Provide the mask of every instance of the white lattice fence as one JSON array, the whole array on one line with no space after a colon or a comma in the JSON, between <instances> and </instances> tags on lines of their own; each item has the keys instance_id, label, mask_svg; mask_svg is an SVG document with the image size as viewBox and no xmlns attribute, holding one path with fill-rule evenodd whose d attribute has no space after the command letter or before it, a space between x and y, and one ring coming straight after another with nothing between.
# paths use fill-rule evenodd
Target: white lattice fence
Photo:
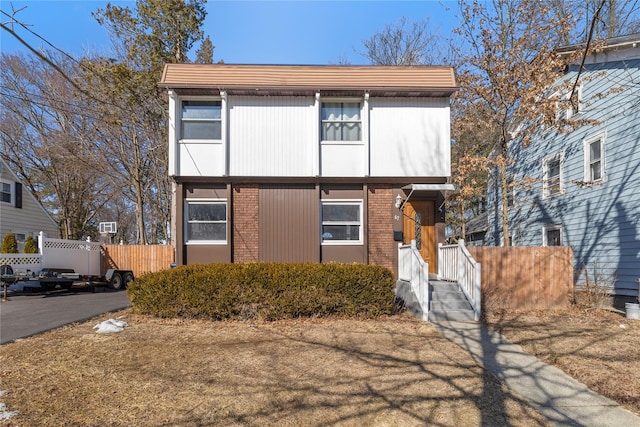
<instances>
[{"instance_id":1,"label":"white lattice fence","mask_svg":"<svg viewBox=\"0 0 640 427\"><path fill-rule=\"evenodd\" d=\"M101 245L99 242L66 240L60 239L54 239L41 237L39 241L41 246L40 250L42 254L42 267L69 268L82 275L100 275L100 251Z\"/></svg>"},{"instance_id":2,"label":"white lattice fence","mask_svg":"<svg viewBox=\"0 0 640 427\"><path fill-rule=\"evenodd\" d=\"M10 265L16 274L25 274L38 272L41 268L41 256L38 254L0 254L0 265Z\"/></svg>"}]
</instances>

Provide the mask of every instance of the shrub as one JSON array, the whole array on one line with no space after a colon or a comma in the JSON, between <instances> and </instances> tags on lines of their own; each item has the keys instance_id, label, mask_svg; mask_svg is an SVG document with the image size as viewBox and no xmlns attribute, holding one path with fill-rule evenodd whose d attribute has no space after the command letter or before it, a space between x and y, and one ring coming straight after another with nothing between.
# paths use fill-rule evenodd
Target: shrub
<instances>
[{"instance_id":1,"label":"shrub","mask_svg":"<svg viewBox=\"0 0 640 427\"><path fill-rule=\"evenodd\" d=\"M144 275L128 286L127 292L136 311L161 317L205 318L215 320L245 320L252 319L273 320L306 317L333 317L341 316L370 318L394 313L394 279L390 270L376 266L357 264L282 263L247 263L243 264L202 264L183 266L173 269Z\"/></svg>"},{"instance_id":2,"label":"shrub","mask_svg":"<svg viewBox=\"0 0 640 427\"><path fill-rule=\"evenodd\" d=\"M0 253L11 254L18 254L18 247L16 238L14 233L9 233L4 236Z\"/></svg>"},{"instance_id":3,"label":"shrub","mask_svg":"<svg viewBox=\"0 0 640 427\"><path fill-rule=\"evenodd\" d=\"M28 254L35 254L39 252L38 247L33 237L34 236L29 235L26 239L25 245L23 251L23 253Z\"/></svg>"}]
</instances>

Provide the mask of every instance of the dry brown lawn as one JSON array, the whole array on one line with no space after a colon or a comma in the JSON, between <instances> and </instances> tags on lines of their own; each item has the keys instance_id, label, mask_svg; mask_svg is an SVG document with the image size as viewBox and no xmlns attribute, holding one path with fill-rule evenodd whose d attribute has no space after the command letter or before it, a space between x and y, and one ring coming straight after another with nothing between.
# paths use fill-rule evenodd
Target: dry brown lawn
<instances>
[{"instance_id":1,"label":"dry brown lawn","mask_svg":"<svg viewBox=\"0 0 640 427\"><path fill-rule=\"evenodd\" d=\"M468 353L440 336L431 325L403 315L371 321L343 319L291 321L256 323L165 320L138 315L126 310L87 323L77 324L2 346L0 360L0 389L9 392L0 398L8 411L20 411L5 424L19 426L267 426L366 426L540 426L545 425L540 415L518 396L513 394L474 362ZM122 333L98 334L92 328L100 321L120 316L130 324Z\"/></svg>"},{"instance_id":2,"label":"dry brown lawn","mask_svg":"<svg viewBox=\"0 0 640 427\"><path fill-rule=\"evenodd\" d=\"M525 351L535 355L544 362L555 365L593 390L616 401L635 413L640 415L640 320L630 320L619 314L604 310L591 310L573 307L569 309L558 312L503 312L487 316L486 322L489 328L501 333L512 343L521 345Z\"/></svg>"}]
</instances>

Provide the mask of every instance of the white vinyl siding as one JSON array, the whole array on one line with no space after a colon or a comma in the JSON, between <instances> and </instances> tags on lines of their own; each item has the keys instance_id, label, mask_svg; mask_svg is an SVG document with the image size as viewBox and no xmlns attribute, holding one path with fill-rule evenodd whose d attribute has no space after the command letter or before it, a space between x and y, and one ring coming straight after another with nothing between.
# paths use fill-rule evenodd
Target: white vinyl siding
<instances>
[{"instance_id":1,"label":"white vinyl siding","mask_svg":"<svg viewBox=\"0 0 640 427\"><path fill-rule=\"evenodd\" d=\"M29 192L26 186L22 186L22 208L15 208L15 183L19 181L17 177L0 159L0 182L7 184L11 187L11 203L0 203L1 216L0 227L0 239L6 234L10 232L21 234L37 236L41 230L49 237L56 238L60 237L58 226L52 218L38 202L34 196Z\"/></svg>"},{"instance_id":2,"label":"white vinyl siding","mask_svg":"<svg viewBox=\"0 0 640 427\"><path fill-rule=\"evenodd\" d=\"M450 157L449 100L445 98L413 98L393 99L371 98L370 103L370 176L451 176Z\"/></svg>"},{"instance_id":3,"label":"white vinyl siding","mask_svg":"<svg viewBox=\"0 0 640 427\"><path fill-rule=\"evenodd\" d=\"M224 176L259 177L416 177L450 177L450 163L449 106L447 98L390 98L374 97L323 99L319 93L314 96L252 96L222 95L218 97L181 97L170 91L169 106L171 117L170 127L169 172L171 176L194 177L220 177ZM185 126L220 127L220 139L184 139L181 134ZM323 104L333 107L325 110L326 130L350 140L323 140ZM198 110L213 102L220 105L219 113L211 114ZM199 122L201 115L209 116L203 123ZM193 135L203 136L202 132L194 130ZM183 119L183 106L187 107L185 111L188 117ZM339 105L341 114L330 114L337 111Z\"/></svg>"},{"instance_id":4,"label":"white vinyl siding","mask_svg":"<svg viewBox=\"0 0 640 427\"><path fill-rule=\"evenodd\" d=\"M229 124L230 176L317 176L318 126L319 113L313 97L261 97L229 96Z\"/></svg>"}]
</instances>

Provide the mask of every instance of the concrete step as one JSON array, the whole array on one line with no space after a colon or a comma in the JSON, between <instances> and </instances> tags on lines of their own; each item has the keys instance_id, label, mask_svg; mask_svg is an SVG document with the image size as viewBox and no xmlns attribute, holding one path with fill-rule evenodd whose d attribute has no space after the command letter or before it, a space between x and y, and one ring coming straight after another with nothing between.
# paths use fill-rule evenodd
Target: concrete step
<instances>
[{"instance_id":1,"label":"concrete step","mask_svg":"<svg viewBox=\"0 0 640 427\"><path fill-rule=\"evenodd\" d=\"M471 309L471 305L465 300L431 300L431 310L437 311L452 310L458 310Z\"/></svg>"},{"instance_id":2,"label":"concrete step","mask_svg":"<svg viewBox=\"0 0 640 427\"><path fill-rule=\"evenodd\" d=\"M431 301L467 301L465 296L463 292L459 291L452 290L450 291L432 291L431 296Z\"/></svg>"},{"instance_id":3,"label":"concrete step","mask_svg":"<svg viewBox=\"0 0 640 427\"><path fill-rule=\"evenodd\" d=\"M475 315L473 310L450 310L442 311L430 310L428 316L428 321L441 321L445 320L452 321L475 321Z\"/></svg>"},{"instance_id":4,"label":"concrete step","mask_svg":"<svg viewBox=\"0 0 640 427\"><path fill-rule=\"evenodd\" d=\"M442 291L459 290L459 286L458 284L453 282L435 281L430 281L429 283L433 291Z\"/></svg>"}]
</instances>

